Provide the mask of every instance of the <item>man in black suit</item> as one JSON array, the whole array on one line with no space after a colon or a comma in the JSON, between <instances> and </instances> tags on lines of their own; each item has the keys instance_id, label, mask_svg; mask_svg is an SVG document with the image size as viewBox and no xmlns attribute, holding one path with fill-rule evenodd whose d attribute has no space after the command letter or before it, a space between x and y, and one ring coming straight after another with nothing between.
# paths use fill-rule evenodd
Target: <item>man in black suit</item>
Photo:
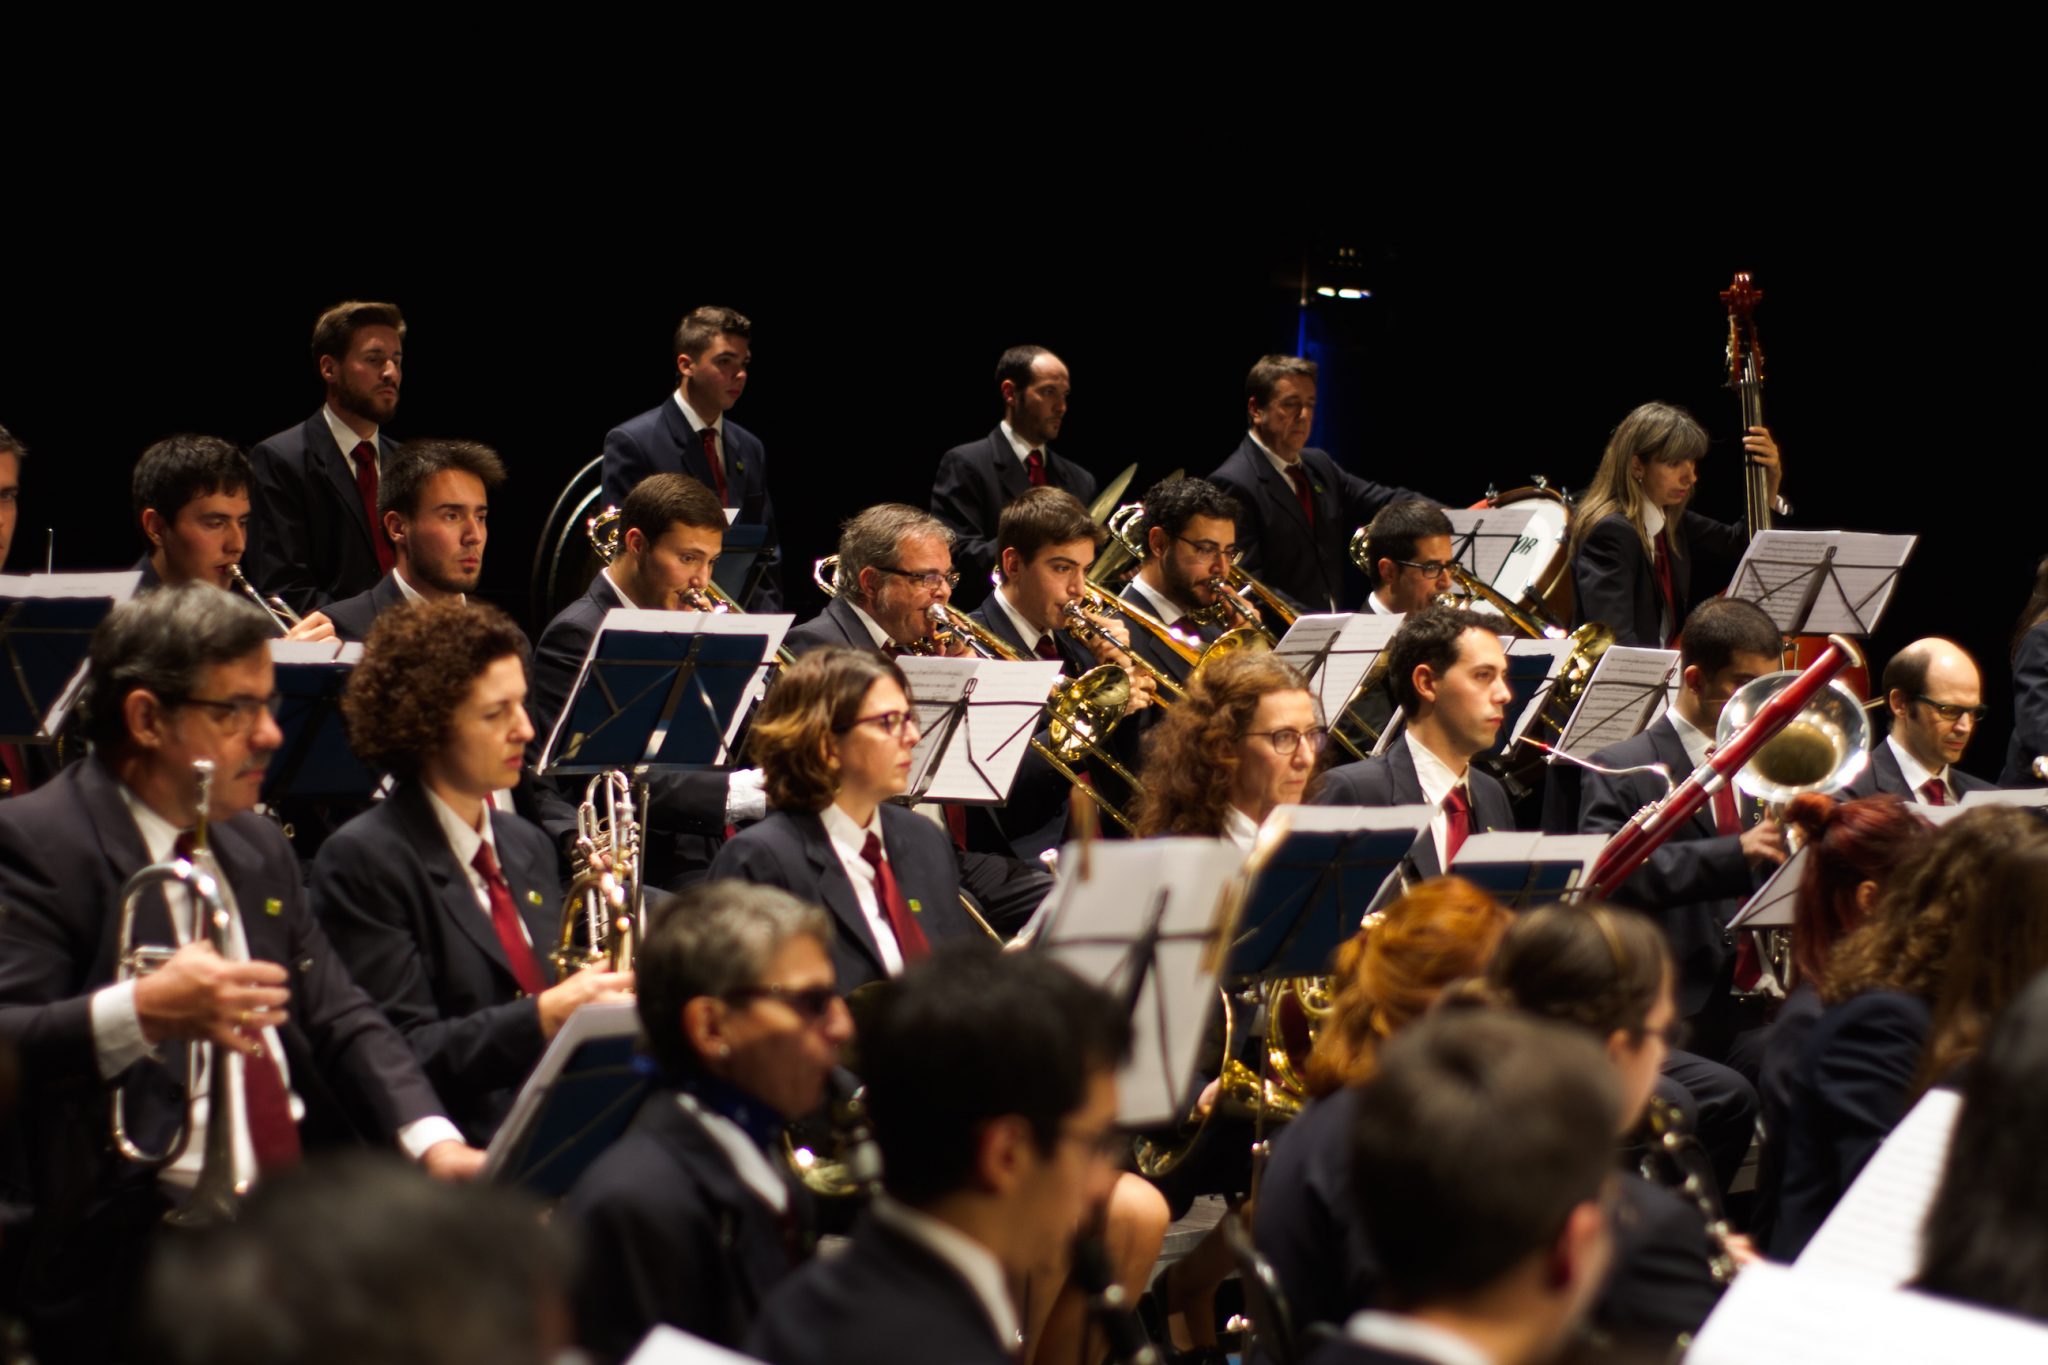
<instances>
[{"instance_id":1,"label":"man in black suit","mask_svg":"<svg viewBox=\"0 0 2048 1365\"><path fill-rule=\"evenodd\" d=\"M1843 800L1885 793L1927 805L1953 805L1971 791L1994 789L1994 785L1956 767L1985 714L1980 671L1971 656L1953 641L1930 636L1903 647L1887 664L1881 680L1891 728L1884 742L1874 745L1864 771L1840 794Z\"/></svg>"},{"instance_id":2,"label":"man in black suit","mask_svg":"<svg viewBox=\"0 0 2048 1365\"><path fill-rule=\"evenodd\" d=\"M686 595L704 591L722 550L726 521L715 495L697 480L678 474L656 474L642 480L623 501L618 555L594 577L585 594L567 606L544 630L534 650L529 707L536 732L526 754L532 768L567 703L597 631L609 611L617 609L688 610ZM651 778L645 834L646 883L675 892L701 879L728 825L760 818L766 809L757 769L666 772ZM538 780L532 785L536 818L567 856L576 833L576 809L586 782L581 776Z\"/></svg>"},{"instance_id":3,"label":"man in black suit","mask_svg":"<svg viewBox=\"0 0 2048 1365\"><path fill-rule=\"evenodd\" d=\"M1213 584L1226 576L1237 549L1237 525L1242 512L1235 499L1204 479L1178 478L1157 483L1145 493L1139 532L1143 558L1120 596L1180 634L1184 643L1198 651L1222 633L1222 625L1193 618L1214 607L1221 598ZM1178 684L1185 685L1195 666L1147 630L1133 630L1133 648Z\"/></svg>"},{"instance_id":4,"label":"man in black suit","mask_svg":"<svg viewBox=\"0 0 2048 1365\"><path fill-rule=\"evenodd\" d=\"M1318 368L1312 360L1269 354L1253 365L1246 380L1248 429L1235 452L1208 477L1239 500L1244 514L1237 527L1247 570L1307 611L1338 611L1344 601L1348 542L1354 530L1370 521L1380 508L1396 498L1424 496L1361 478L1341 468L1327 452L1306 445L1313 423Z\"/></svg>"},{"instance_id":5,"label":"man in black suit","mask_svg":"<svg viewBox=\"0 0 2048 1365\"><path fill-rule=\"evenodd\" d=\"M250 579L303 613L369 589L395 562L392 548L378 526L378 488L382 470L398 447L381 430L395 412L402 380L405 321L395 304L349 300L325 311L315 324L311 351L327 393L322 407L304 422L267 438L251 451L253 517L248 552Z\"/></svg>"},{"instance_id":6,"label":"man in black suit","mask_svg":"<svg viewBox=\"0 0 2048 1365\"><path fill-rule=\"evenodd\" d=\"M749 1352L776 1365L1008 1365L1017 1359L1021 1316L1010 1287L1059 1259L1090 1214L1106 1202L1116 1176L1115 1155L1125 1149L1116 1121L1116 1069L1129 1047L1129 1021L1116 1001L1048 957L970 949L943 952L908 971L862 1028L860 1060L874 1135L881 1152L884 1189L856 1227L847 1254L811 1261L768 1296L750 1337Z\"/></svg>"},{"instance_id":7,"label":"man in black suit","mask_svg":"<svg viewBox=\"0 0 2048 1365\"><path fill-rule=\"evenodd\" d=\"M352 749L367 765L395 776L392 792L324 842L309 878L310 905L352 975L406 1039L468 1141L486 1146L550 1040L582 1004L626 1000L633 976L596 965L560 974L549 953L557 941L563 898L554 845L544 832L516 815L493 809L492 797L517 783L533 729L524 710L526 640L507 616L486 605L444 599L406 611L381 629L350 676L341 704Z\"/></svg>"},{"instance_id":8,"label":"man in black suit","mask_svg":"<svg viewBox=\"0 0 2048 1365\"><path fill-rule=\"evenodd\" d=\"M251 462L237 446L216 437L179 434L153 444L141 455L131 475L131 507L149 549L136 567L144 574L139 593L162 586L196 582L223 589L232 589L231 569L243 560L251 524Z\"/></svg>"},{"instance_id":9,"label":"man in black suit","mask_svg":"<svg viewBox=\"0 0 2048 1365\"><path fill-rule=\"evenodd\" d=\"M603 492L607 505L621 506L634 487L651 474L666 472L689 476L713 491L721 507L737 509L736 524L765 527L766 537L753 584L740 603L748 612L780 612L783 603L776 519L768 488L764 448L758 437L725 417L744 391L751 357L751 322L746 316L730 308L706 306L694 309L679 323L674 342L679 383L668 400L607 432L603 449Z\"/></svg>"},{"instance_id":10,"label":"man in black suit","mask_svg":"<svg viewBox=\"0 0 2048 1365\"><path fill-rule=\"evenodd\" d=\"M504 483L506 472L497 452L479 443L463 441L419 441L407 446L388 461L379 490L379 521L396 554L393 568L368 591L332 603L324 612L341 640L365 641L378 615L407 601L462 600L477 587L488 534L489 494Z\"/></svg>"},{"instance_id":11,"label":"man in black suit","mask_svg":"<svg viewBox=\"0 0 2048 1365\"><path fill-rule=\"evenodd\" d=\"M1533 1362L1547 1359L1570 1337L1600 1291L1615 1250L1609 1212L1612 1135L1621 1125L1622 1100L1613 1068L1593 1043L1571 1030L1523 1016L1467 1011L1427 1017L1387 1044L1374 1077L1361 1088L1351 1140L1355 1216L1382 1264L1379 1306L1353 1315L1339 1340L1326 1342L1307 1356L1308 1365L1448 1365L1455 1361ZM1510 1179L1475 1179L1474 1171L1515 1172Z\"/></svg>"},{"instance_id":12,"label":"man in black suit","mask_svg":"<svg viewBox=\"0 0 2048 1365\"><path fill-rule=\"evenodd\" d=\"M1436 808L1427 833L1409 854L1417 879L1441 875L1469 834L1514 829L1512 806L1498 780L1472 766L1473 757L1493 747L1513 694L1506 680L1506 660L1495 618L1447 607L1433 606L1409 614L1388 646L1390 685L1408 720L1382 755L1331 769L1315 799L1316 804L1389 806L1423 804Z\"/></svg>"},{"instance_id":13,"label":"man in black suit","mask_svg":"<svg viewBox=\"0 0 2048 1365\"><path fill-rule=\"evenodd\" d=\"M1389 502L1376 513L1367 527L1367 543L1373 589L1367 596L1361 610L1380 615L1402 615L1428 606L1438 595L1455 588L1451 567L1455 562L1452 525L1442 508L1423 499L1403 498Z\"/></svg>"},{"instance_id":14,"label":"man in black suit","mask_svg":"<svg viewBox=\"0 0 2048 1365\"><path fill-rule=\"evenodd\" d=\"M942 521L912 506L884 503L867 508L843 524L837 550L836 593L821 614L792 628L784 642L795 655L828 645L881 650L892 655L910 650L935 637L936 629L929 612L934 603L948 603L961 578L952 561L953 532ZM960 645L954 653L972 653Z\"/></svg>"},{"instance_id":15,"label":"man in black suit","mask_svg":"<svg viewBox=\"0 0 2048 1365\"><path fill-rule=\"evenodd\" d=\"M465 1145L404 1042L354 983L306 907L298 865L275 825L251 813L280 734L272 717L271 623L251 603L190 584L121 605L94 634L84 720L95 752L37 792L0 805L0 1035L20 1056L25 1091L19 1140L6 1156L8 1184L33 1210L28 1228L7 1238L7 1305L30 1321L39 1359L105 1360L126 1321L137 1270L162 1212L192 1189L205 1150L206 1084L184 1105L181 1072L189 1046L216 1042L241 1081L234 1177L245 1180L295 1161L300 1144L394 1140L437 1174L471 1175L483 1154ZM185 944L151 975L115 982L116 904L122 883L143 865L169 860L198 818L195 760L213 763L209 839L228 904L227 954L192 933L192 905L182 889L142 897L137 908L137 941ZM195 1130L183 1156L163 1169L121 1159L106 1137L115 1090L124 1092L129 1130L154 1147L184 1118Z\"/></svg>"},{"instance_id":16,"label":"man in black suit","mask_svg":"<svg viewBox=\"0 0 2048 1365\"><path fill-rule=\"evenodd\" d=\"M941 457L934 482L930 511L955 532L954 559L967 581L966 601L979 601L997 560L996 529L1002 510L1030 487L1049 486L1065 490L1087 505L1095 497L1097 482L1088 471L1049 448L1062 426L1070 391L1069 372L1060 358L1042 346L1022 345L1006 350L995 371L1005 416L986 438L950 449Z\"/></svg>"}]
</instances>

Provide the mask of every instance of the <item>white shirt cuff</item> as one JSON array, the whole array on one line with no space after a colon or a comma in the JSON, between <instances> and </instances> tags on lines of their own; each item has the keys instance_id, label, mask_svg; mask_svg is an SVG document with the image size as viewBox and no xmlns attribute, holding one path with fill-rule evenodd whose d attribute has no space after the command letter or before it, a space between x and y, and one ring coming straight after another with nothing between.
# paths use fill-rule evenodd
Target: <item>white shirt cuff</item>
<instances>
[{"instance_id":1,"label":"white shirt cuff","mask_svg":"<svg viewBox=\"0 0 2048 1365\"><path fill-rule=\"evenodd\" d=\"M461 1133L449 1119L436 1115L417 1120L400 1129L397 1136L400 1145L412 1160L423 1161L426 1152L439 1143L451 1140L458 1142L464 1141Z\"/></svg>"},{"instance_id":2,"label":"white shirt cuff","mask_svg":"<svg viewBox=\"0 0 2048 1365\"><path fill-rule=\"evenodd\" d=\"M130 979L103 988L93 993L89 1002L90 1024L101 1079L110 1080L153 1051L144 1034L135 1003L135 979Z\"/></svg>"},{"instance_id":3,"label":"white shirt cuff","mask_svg":"<svg viewBox=\"0 0 2048 1365\"><path fill-rule=\"evenodd\" d=\"M759 768L735 769L729 774L726 813L727 822L734 825L766 818L765 775Z\"/></svg>"}]
</instances>

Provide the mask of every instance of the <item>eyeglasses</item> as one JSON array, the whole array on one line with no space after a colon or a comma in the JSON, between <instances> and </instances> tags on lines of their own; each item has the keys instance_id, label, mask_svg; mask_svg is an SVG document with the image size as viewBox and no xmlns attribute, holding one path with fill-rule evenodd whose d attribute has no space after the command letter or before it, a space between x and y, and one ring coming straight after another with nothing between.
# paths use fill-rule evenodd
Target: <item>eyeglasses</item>
<instances>
[{"instance_id":1,"label":"eyeglasses","mask_svg":"<svg viewBox=\"0 0 2048 1365\"><path fill-rule=\"evenodd\" d=\"M281 693L273 692L265 697L243 696L225 700L194 697L176 697L169 699L171 704L195 706L209 710L231 732L244 732L254 730L259 712L267 711L274 718L280 713L284 699Z\"/></svg>"},{"instance_id":2,"label":"eyeglasses","mask_svg":"<svg viewBox=\"0 0 2048 1365\"><path fill-rule=\"evenodd\" d=\"M822 985L803 988L793 988L776 985L762 985L741 988L727 994L725 998L734 1004L760 998L772 998L787 1006L806 1020L814 1022L824 1017L840 999L835 985Z\"/></svg>"},{"instance_id":3,"label":"eyeglasses","mask_svg":"<svg viewBox=\"0 0 2048 1365\"><path fill-rule=\"evenodd\" d=\"M961 574L957 572L925 571L908 571L891 566L875 565L880 572L904 578L932 592L957 587L961 580Z\"/></svg>"},{"instance_id":4,"label":"eyeglasses","mask_svg":"<svg viewBox=\"0 0 2048 1365\"><path fill-rule=\"evenodd\" d=\"M1968 707L1938 702L1924 694L1915 693L1914 699L1930 706L1943 721L1953 723L1958 721L1966 715L1975 723L1980 724L1984 722L1989 713L1989 707L1983 704Z\"/></svg>"},{"instance_id":5,"label":"eyeglasses","mask_svg":"<svg viewBox=\"0 0 2048 1365\"><path fill-rule=\"evenodd\" d=\"M1107 1162L1120 1162L1129 1148L1130 1136L1122 1126L1114 1123L1092 1134L1066 1126L1062 1127L1059 1137L1061 1142L1070 1142L1080 1145L1088 1157Z\"/></svg>"},{"instance_id":6,"label":"eyeglasses","mask_svg":"<svg viewBox=\"0 0 2048 1365\"><path fill-rule=\"evenodd\" d=\"M1237 544L1222 545L1210 540L1194 541L1178 535L1173 535L1174 540L1193 549L1200 558L1211 559L1219 555L1227 559L1235 560L1240 548Z\"/></svg>"},{"instance_id":7,"label":"eyeglasses","mask_svg":"<svg viewBox=\"0 0 2048 1365\"><path fill-rule=\"evenodd\" d=\"M1439 577L1451 571L1456 565L1457 561L1434 560L1417 562L1415 561L1393 560L1399 566L1415 569L1426 577Z\"/></svg>"},{"instance_id":8,"label":"eyeglasses","mask_svg":"<svg viewBox=\"0 0 2048 1365\"><path fill-rule=\"evenodd\" d=\"M885 736L894 738L907 726L915 733L920 727L915 714L907 711L891 711L871 716L858 717L837 732L846 733L861 725L873 725L879 728Z\"/></svg>"},{"instance_id":9,"label":"eyeglasses","mask_svg":"<svg viewBox=\"0 0 2048 1365\"><path fill-rule=\"evenodd\" d=\"M1283 756L1292 755L1300 745L1305 743L1311 753L1319 752L1328 741L1330 732L1327 727L1317 726L1302 730L1285 728L1267 732L1247 732L1245 738L1265 738L1277 754Z\"/></svg>"}]
</instances>

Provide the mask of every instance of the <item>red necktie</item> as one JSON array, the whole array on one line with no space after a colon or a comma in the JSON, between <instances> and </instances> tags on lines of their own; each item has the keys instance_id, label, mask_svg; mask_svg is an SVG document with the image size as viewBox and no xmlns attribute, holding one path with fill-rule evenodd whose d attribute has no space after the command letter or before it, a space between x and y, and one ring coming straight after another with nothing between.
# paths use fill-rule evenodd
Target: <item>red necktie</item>
<instances>
[{"instance_id":1,"label":"red necktie","mask_svg":"<svg viewBox=\"0 0 2048 1365\"><path fill-rule=\"evenodd\" d=\"M373 548L381 570L388 574L395 566L395 552L384 530L378 508L379 473L376 447L371 441L361 441L353 451L358 492L370 525Z\"/></svg>"},{"instance_id":2,"label":"red necktie","mask_svg":"<svg viewBox=\"0 0 2048 1365\"><path fill-rule=\"evenodd\" d=\"M501 872L488 843L479 844L472 865L486 883L493 928L504 951L512 973L522 993L529 996L537 996L546 988L532 946L527 940L513 902L509 886Z\"/></svg>"},{"instance_id":3,"label":"red necktie","mask_svg":"<svg viewBox=\"0 0 2048 1365\"><path fill-rule=\"evenodd\" d=\"M716 427L706 426L699 433L706 462L711 472L715 492L722 507L728 504L727 483L718 451L718 436Z\"/></svg>"},{"instance_id":4,"label":"red necktie","mask_svg":"<svg viewBox=\"0 0 2048 1365\"><path fill-rule=\"evenodd\" d=\"M1948 804L1946 787L1939 776L1928 780L1920 789L1926 804L1933 806L1944 806Z\"/></svg>"},{"instance_id":5,"label":"red necktie","mask_svg":"<svg viewBox=\"0 0 2048 1365\"><path fill-rule=\"evenodd\" d=\"M1055 661L1060 661L1062 657L1052 634L1048 632L1041 635L1035 649L1036 656L1042 660Z\"/></svg>"},{"instance_id":6,"label":"red necktie","mask_svg":"<svg viewBox=\"0 0 2048 1365\"><path fill-rule=\"evenodd\" d=\"M879 835L868 833L861 855L875 871L877 898L896 938L900 952L906 964L920 960L930 954L928 940L912 914L893 873L891 865L885 860Z\"/></svg>"},{"instance_id":7,"label":"red necktie","mask_svg":"<svg viewBox=\"0 0 2048 1365\"><path fill-rule=\"evenodd\" d=\"M1044 457L1040 451L1034 449L1028 453L1025 462L1028 483L1033 487L1042 486L1046 483L1046 477Z\"/></svg>"},{"instance_id":8,"label":"red necktie","mask_svg":"<svg viewBox=\"0 0 2048 1365\"><path fill-rule=\"evenodd\" d=\"M1673 623L1673 639L1680 625L1675 599L1675 590L1666 532L1660 531L1653 542L1653 567L1661 596Z\"/></svg>"},{"instance_id":9,"label":"red necktie","mask_svg":"<svg viewBox=\"0 0 2048 1365\"><path fill-rule=\"evenodd\" d=\"M1288 466L1286 473L1293 486L1305 520L1312 529L1315 523L1314 502L1308 479L1299 463Z\"/></svg>"},{"instance_id":10,"label":"red necktie","mask_svg":"<svg viewBox=\"0 0 2048 1365\"><path fill-rule=\"evenodd\" d=\"M276 1061L267 1049L261 1056L243 1056L242 1104L245 1124L260 1173L273 1173L297 1164L301 1156L299 1137L290 1109L289 1097ZM195 850L195 838L189 831L178 834L173 847L174 856L191 861Z\"/></svg>"},{"instance_id":11,"label":"red necktie","mask_svg":"<svg viewBox=\"0 0 2048 1365\"><path fill-rule=\"evenodd\" d=\"M19 747L10 743L0 743L0 777L5 777L5 785L0 787L0 795L23 795L30 789L26 769Z\"/></svg>"},{"instance_id":12,"label":"red necktie","mask_svg":"<svg viewBox=\"0 0 2048 1365\"><path fill-rule=\"evenodd\" d=\"M1471 831L1471 813L1468 795L1463 785L1456 785L1451 788L1444 799L1443 808L1446 818L1444 871L1448 871L1450 865Z\"/></svg>"}]
</instances>

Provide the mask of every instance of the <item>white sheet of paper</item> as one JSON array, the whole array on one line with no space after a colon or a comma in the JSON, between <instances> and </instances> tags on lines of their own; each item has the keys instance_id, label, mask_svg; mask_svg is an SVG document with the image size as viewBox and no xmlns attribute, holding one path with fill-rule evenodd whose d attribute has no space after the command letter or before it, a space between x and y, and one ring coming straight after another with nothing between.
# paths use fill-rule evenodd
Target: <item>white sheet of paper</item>
<instances>
[{"instance_id":1,"label":"white sheet of paper","mask_svg":"<svg viewBox=\"0 0 2048 1365\"><path fill-rule=\"evenodd\" d=\"M1964 794L1957 807L1978 807L1990 805L2006 805L2028 807L2048 805L2048 787L2036 788L1979 790ZM1931 808L1918 804L1915 811L1924 814Z\"/></svg>"},{"instance_id":2,"label":"white sheet of paper","mask_svg":"<svg viewBox=\"0 0 2048 1365\"><path fill-rule=\"evenodd\" d=\"M46 573L23 575L0 574L0 598L22 599L107 598L118 604L133 598L141 580L141 572L135 568L114 571Z\"/></svg>"},{"instance_id":3,"label":"white sheet of paper","mask_svg":"<svg viewBox=\"0 0 2048 1365\"><path fill-rule=\"evenodd\" d=\"M1802 845L1781 864L1728 924L1729 929L1789 928L1792 924L1800 886L1811 845Z\"/></svg>"},{"instance_id":4,"label":"white sheet of paper","mask_svg":"<svg viewBox=\"0 0 2048 1365\"><path fill-rule=\"evenodd\" d=\"M1664 709L1668 696L1667 686L1678 664L1678 651L1615 645L1602 654L1558 745L1566 753L1583 759L1641 732Z\"/></svg>"},{"instance_id":5,"label":"white sheet of paper","mask_svg":"<svg viewBox=\"0 0 2048 1365\"><path fill-rule=\"evenodd\" d=\"M1274 653L1305 672L1326 720L1333 720L1350 701L1372 664L1399 628L1402 617L1362 613L1304 615L1298 618L1275 647Z\"/></svg>"},{"instance_id":6,"label":"white sheet of paper","mask_svg":"<svg viewBox=\"0 0 2048 1365\"><path fill-rule=\"evenodd\" d=\"M1687 1365L1757 1365L1761 1362L1795 1362L1799 1365L1923 1365L1930 1361L1968 1362L1972 1365L2036 1364L2048 1358L2048 1327L2025 1319L1911 1291L1846 1281L1766 1263L1745 1267L1709 1317L1686 1356Z\"/></svg>"},{"instance_id":7,"label":"white sheet of paper","mask_svg":"<svg viewBox=\"0 0 2048 1365\"><path fill-rule=\"evenodd\" d=\"M914 752L911 788L923 800L990 804L1005 802L1031 739L1042 724L1047 695L1062 671L1059 662L1035 659L1019 662L970 658L904 656L897 661L911 687L911 696L924 731ZM956 726L942 749L942 730L936 719L946 707L965 695L969 702L964 723Z\"/></svg>"},{"instance_id":8,"label":"white sheet of paper","mask_svg":"<svg viewBox=\"0 0 2048 1365\"><path fill-rule=\"evenodd\" d=\"M1583 874L1609 842L1607 835L1548 835L1527 831L1492 831L1471 835L1465 840L1452 862L1452 871L1463 865L1544 862L1579 862Z\"/></svg>"},{"instance_id":9,"label":"white sheet of paper","mask_svg":"<svg viewBox=\"0 0 2048 1365\"><path fill-rule=\"evenodd\" d=\"M1757 603L1784 631L1867 635L1875 630L1895 590L1898 570L1904 566L1917 542L1917 536L1833 531L1767 530L1752 538L1733 579L1728 595ZM1799 621L1799 610L1816 571L1824 578L1807 620ZM1830 547L1836 551L1831 566L1820 569Z\"/></svg>"},{"instance_id":10,"label":"white sheet of paper","mask_svg":"<svg viewBox=\"0 0 2048 1365\"><path fill-rule=\"evenodd\" d=\"M1195 1068L1224 955L1211 936L1223 930L1220 914L1245 859L1240 849L1227 839L1168 838L1142 841L1096 841L1085 857L1071 844L1061 853L1059 881L1039 914L1044 923L1033 935L1034 945L1122 999L1131 945L1146 932L1155 908L1164 905L1159 928L1164 935L1204 934L1205 939L1158 943L1155 970L1147 974L1133 1010L1133 1046L1130 1060L1119 1073L1119 1120L1128 1126L1152 1125L1176 1121L1191 1102Z\"/></svg>"},{"instance_id":11,"label":"white sheet of paper","mask_svg":"<svg viewBox=\"0 0 2048 1365\"><path fill-rule=\"evenodd\" d=\"M333 639L317 641L292 641L279 638L270 641L270 655L274 665L341 663L353 665L360 662L363 651L363 643Z\"/></svg>"},{"instance_id":12,"label":"white sheet of paper","mask_svg":"<svg viewBox=\"0 0 2048 1365\"><path fill-rule=\"evenodd\" d=\"M575 1050L588 1041L625 1036L637 1036L640 1026L636 1005L629 1003L589 1004L575 1010L548 1046L538 1064L522 1086L512 1106L489 1145L480 1179L488 1181L500 1175L510 1153Z\"/></svg>"},{"instance_id":13,"label":"white sheet of paper","mask_svg":"<svg viewBox=\"0 0 2048 1365\"><path fill-rule=\"evenodd\" d=\"M1886 1287L1901 1286L1918 1272L1923 1225L1936 1193L1963 1099L1955 1091L1929 1090L1883 1142L1794 1264L1801 1274L1822 1273Z\"/></svg>"},{"instance_id":14,"label":"white sheet of paper","mask_svg":"<svg viewBox=\"0 0 2048 1365\"><path fill-rule=\"evenodd\" d=\"M1518 598L1534 571L1522 563L1539 557L1547 563L1556 544L1552 525L1553 515L1532 500L1503 507L1443 508L1453 528L1453 546L1468 547L1459 559L1470 573L1497 589L1510 567L1516 569L1516 590L1507 594L1511 599Z\"/></svg>"},{"instance_id":15,"label":"white sheet of paper","mask_svg":"<svg viewBox=\"0 0 2048 1365\"><path fill-rule=\"evenodd\" d=\"M626 1365L758 1365L753 1357L747 1356L664 1324L656 1324L627 1360Z\"/></svg>"}]
</instances>

